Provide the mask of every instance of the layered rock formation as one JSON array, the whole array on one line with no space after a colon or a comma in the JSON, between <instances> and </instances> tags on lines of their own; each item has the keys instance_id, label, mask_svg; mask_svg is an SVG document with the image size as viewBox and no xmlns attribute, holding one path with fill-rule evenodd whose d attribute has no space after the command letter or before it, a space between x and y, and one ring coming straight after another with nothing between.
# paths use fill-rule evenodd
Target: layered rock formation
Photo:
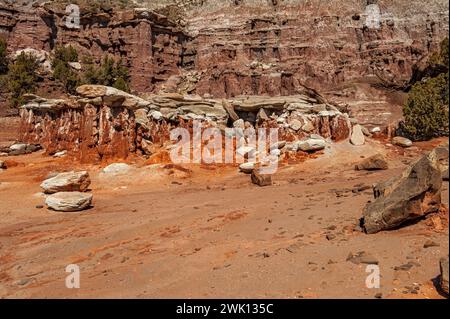
<instances>
[{"instance_id":1,"label":"layered rock formation","mask_svg":"<svg viewBox=\"0 0 450 319\"><path fill-rule=\"evenodd\" d=\"M24 48L51 51L58 45L72 44L80 50L80 56L92 55L98 60L107 53L124 59L130 69L132 89L136 92L161 92L205 95L216 98L231 98L243 95L286 96L298 94L304 85L326 92L338 102L350 104L352 115L369 127L386 126L401 116L401 102L398 97L391 98L389 92L376 89L382 87L400 88L410 81L415 66L429 54L448 33L448 2L443 0L424 1L358 0L309 1L297 0L269 1L256 0L228 1L208 0L160 0L140 2L150 8L110 9L81 9L80 28L67 27L64 7L50 2L27 9L16 6L0 5L0 33L7 37L11 53Z\"/></svg>"},{"instance_id":2,"label":"layered rock formation","mask_svg":"<svg viewBox=\"0 0 450 319\"><path fill-rule=\"evenodd\" d=\"M251 95L293 95L299 82L322 89L363 78L379 76L384 82L401 83L410 79L414 64L431 51L448 32L448 2L441 0L424 2L418 1L302 1L298 0L270 1L249 0L241 1L166 1L162 2L169 5L167 10L162 10L167 16L148 9L129 9L120 11L111 9L81 9L80 28L69 28L66 23L64 7L50 3L27 10L18 7L0 6L0 30L8 36L10 47L13 51L29 47L50 51L57 45L72 43L78 46L82 51L98 57L108 53L127 58L135 90L140 91L159 88L170 76L183 74L191 69L200 73L190 79L196 82L195 93L201 94L208 93L215 97L230 97L242 94ZM182 10L183 23L174 20L170 15L175 10Z\"/></svg>"},{"instance_id":3,"label":"layered rock formation","mask_svg":"<svg viewBox=\"0 0 450 319\"><path fill-rule=\"evenodd\" d=\"M285 95L294 93L297 82L322 89L368 77L380 77L388 82L401 83L409 80L414 64L444 37L448 29L448 4L444 1L430 1L425 4L418 1L283 1L270 2L247 0L234 5L226 1L209 1L204 9L198 9L196 17L189 20L189 31L196 35L194 41L197 52L196 69L207 70L207 74L200 81L197 92L231 96L242 94L256 94ZM201 14L209 10L209 14Z\"/></svg>"},{"instance_id":4,"label":"layered rock formation","mask_svg":"<svg viewBox=\"0 0 450 319\"><path fill-rule=\"evenodd\" d=\"M278 127L281 137L292 140L298 139L314 133L338 141L345 139L349 136L351 124L347 114L340 111L335 107L311 96L303 95L273 98L250 97L226 100L203 99L198 96L184 96L177 94L151 95L144 99L110 87L95 85L85 85L77 88L78 96L68 100L52 99L45 99L32 95L27 95L28 103L22 106L20 112L21 118L20 139L25 142L40 143L49 154L65 150L75 155L84 161L93 161L110 158L125 158L130 154L152 154L152 144L161 145L170 139L170 129L179 126L189 128L193 120L203 121L206 125L223 128L233 123L232 115L237 116L243 125L250 127Z\"/></svg>"},{"instance_id":5,"label":"layered rock formation","mask_svg":"<svg viewBox=\"0 0 450 319\"><path fill-rule=\"evenodd\" d=\"M63 7L48 2L43 5L31 9L2 5L0 3L0 32L6 35L10 52L28 48L50 51L59 45L71 44L79 50L81 56L92 56L99 61L106 53L118 57L124 57L130 70L132 88L140 92L152 90L157 83L164 81L172 74L178 73L178 67L183 54L183 42L186 36L178 26L171 22L164 16L150 10L142 9L133 9L122 11L116 11L112 9L98 9L92 12L81 10L80 21L80 28L75 28L67 25L66 21L67 15Z\"/></svg>"}]
</instances>

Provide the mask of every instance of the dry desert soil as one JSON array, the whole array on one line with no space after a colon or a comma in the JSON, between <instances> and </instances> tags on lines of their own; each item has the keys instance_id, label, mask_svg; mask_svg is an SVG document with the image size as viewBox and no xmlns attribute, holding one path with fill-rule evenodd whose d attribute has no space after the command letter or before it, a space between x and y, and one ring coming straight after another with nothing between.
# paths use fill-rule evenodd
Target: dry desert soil
<instances>
[{"instance_id":1,"label":"dry desert soil","mask_svg":"<svg viewBox=\"0 0 450 319\"><path fill-rule=\"evenodd\" d=\"M395 175L422 154L438 144L440 140L417 144L414 148L406 151L380 140L369 140L364 146L355 147L346 142L334 144L318 156L299 163L282 163L273 178L274 184L268 187L259 187L251 183L249 175L239 173L236 167L148 165L138 159L127 161L134 166L126 175L108 175L101 172L103 165L82 165L70 158L45 157L42 151L31 154L0 159L12 161L9 168L0 172L0 297L5 298L376 298L444 298L435 287L439 273L439 259L449 253L448 210L401 228L372 235L363 234L357 227L365 204L373 197L370 185ZM90 189L94 196L92 209L77 213L63 213L47 210L39 185L50 173L81 169L89 171L92 181ZM381 277L381 288L372 290L366 287L366 265L347 261L349 253L365 252L378 261ZM385 153L391 167L385 171L367 172L354 170L354 163L377 152ZM17 120L2 118L0 122L0 142L8 144L15 139ZM78 264L81 272L81 288L69 289L65 287L66 266L70 264ZM443 183L443 201L448 206L448 182Z\"/></svg>"}]
</instances>

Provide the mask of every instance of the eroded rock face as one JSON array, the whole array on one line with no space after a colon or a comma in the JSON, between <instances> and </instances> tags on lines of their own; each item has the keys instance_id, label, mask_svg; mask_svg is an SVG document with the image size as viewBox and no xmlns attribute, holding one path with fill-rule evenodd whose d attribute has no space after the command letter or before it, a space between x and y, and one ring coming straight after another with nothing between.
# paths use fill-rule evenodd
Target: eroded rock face
<instances>
[{"instance_id":1,"label":"eroded rock face","mask_svg":"<svg viewBox=\"0 0 450 319\"><path fill-rule=\"evenodd\" d=\"M311 136L317 135L337 141L348 138L350 130L350 122L348 114L342 112L318 96L299 95L273 98L249 96L227 100L202 98L198 96L174 94L148 95L141 98L110 87L95 85L84 85L77 88L78 95L66 100L45 99L37 96L28 96L28 102L21 107L20 140L27 143L38 143L45 148L47 154L54 154L63 151L76 156L82 161L92 162L116 158L124 159L131 154L151 154L155 145L161 145L170 139L170 129L177 127L191 128L193 120L203 122L205 127L217 127L223 129L231 122L230 109L239 119L234 123L239 123L239 128L277 128L281 139L299 140ZM323 141L304 142L303 149L308 151L320 149L326 146ZM257 117L262 109L266 115L266 120ZM298 123L294 128L289 123ZM309 126L304 131L303 126Z\"/></svg>"},{"instance_id":2,"label":"eroded rock face","mask_svg":"<svg viewBox=\"0 0 450 319\"><path fill-rule=\"evenodd\" d=\"M270 2L249 0L234 4L230 1L210 1L200 9L194 11L196 15L188 20L188 27L195 36L193 40L197 53L196 68L208 70L198 82L197 93L202 94L206 92L213 95L234 96L241 94L290 95L303 83L321 89L374 73L389 82L408 81L417 58L428 51L427 43L437 44L436 39L445 37L444 33L448 30L448 12L443 11L449 7L443 0L425 6L419 1L397 1L393 3L358 1L321 2L317 1L279 1L274 5ZM381 7L379 17L370 17L370 6ZM410 30L407 35L401 30Z\"/></svg>"},{"instance_id":3,"label":"eroded rock face","mask_svg":"<svg viewBox=\"0 0 450 319\"><path fill-rule=\"evenodd\" d=\"M387 181L374 186L374 194L375 200L366 206L363 213L362 224L366 232L370 234L400 226L406 222L420 218L430 213L437 212L441 204L441 190L442 182L437 153L433 151L429 154L424 156L419 160L408 168L399 176L392 178Z\"/></svg>"},{"instance_id":4,"label":"eroded rock face","mask_svg":"<svg viewBox=\"0 0 450 319\"><path fill-rule=\"evenodd\" d=\"M154 89L158 84L167 80L170 76L179 72L178 68L183 58L185 49L183 43L187 37L180 27L170 21L166 17L151 10L142 9L112 10L97 9L92 12L81 7L80 28L69 28L65 22L65 7L53 2L48 2L40 6L32 8L18 5L14 6L0 5L0 32L5 33L8 38L9 50L13 52L23 49L45 50L49 52L59 45L71 44L76 46L82 56L92 55L95 59L99 60L107 53L124 58L126 65L130 67L131 82L134 89L141 92Z\"/></svg>"},{"instance_id":5,"label":"eroded rock face","mask_svg":"<svg viewBox=\"0 0 450 319\"><path fill-rule=\"evenodd\" d=\"M440 41L448 34L448 1L436 0L426 4L418 0L408 1L324 1L317 0L264 1L260 0L228 1L206 0L196 1L166 0L145 3L154 10L138 8L122 10L117 8L91 10L81 7L80 29L68 28L65 24L65 6L50 1L40 6L30 7L0 5L0 33L7 37L11 54L22 49L51 52L57 46L71 44L77 48L81 56L92 55L97 63L106 54L121 58L130 70L132 89L137 92L197 94L204 97L231 98L243 95L286 96L302 93L313 88L351 109L352 115L369 128L379 126L384 129L401 118L401 102L392 104L391 95L382 90L374 89L373 83L389 87L402 87L413 77L414 71L424 58L437 48ZM343 123L343 119L332 122L332 127L338 127ZM177 18L170 17L173 11L178 12ZM343 138L333 133L335 140ZM380 9L372 12L372 6ZM379 16L370 16L377 11ZM160 8L170 3L170 7Z\"/></svg>"},{"instance_id":6,"label":"eroded rock face","mask_svg":"<svg viewBox=\"0 0 450 319\"><path fill-rule=\"evenodd\" d=\"M437 46L448 32L448 1L438 0L425 4L418 0L388 2L348 1L326 2L315 0L306 2L302 0L278 1L261 1L257 0L235 1L204 0L183 6L184 1L165 1L179 11L182 17L174 19L148 9L107 10L99 9L91 13L81 7L80 29L68 28L65 24L65 7L51 2L33 8L0 4L0 31L8 37L11 52L26 48L49 51L58 45L75 44L82 55L91 54L99 60L106 52L123 58L130 68L132 87L139 92L159 91L208 94L212 97L233 97L241 95L266 95L273 96L297 94L304 84L322 90L357 79L371 77L383 83L403 83L411 78L415 64ZM378 7L378 15L374 17L370 7ZM149 6L162 7L160 2L154 3Z\"/></svg>"}]
</instances>

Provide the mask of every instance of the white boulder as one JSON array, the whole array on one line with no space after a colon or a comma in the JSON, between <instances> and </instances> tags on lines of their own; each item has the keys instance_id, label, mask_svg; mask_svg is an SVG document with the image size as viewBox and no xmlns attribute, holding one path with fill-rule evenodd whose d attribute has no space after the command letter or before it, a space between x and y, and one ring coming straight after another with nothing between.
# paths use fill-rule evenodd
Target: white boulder
<instances>
[{"instance_id":1,"label":"white boulder","mask_svg":"<svg viewBox=\"0 0 450 319\"><path fill-rule=\"evenodd\" d=\"M326 147L326 141L322 139L318 139L310 138L309 139L302 141L298 142L297 144L299 149L303 151L315 151L323 149Z\"/></svg>"},{"instance_id":2,"label":"white boulder","mask_svg":"<svg viewBox=\"0 0 450 319\"><path fill-rule=\"evenodd\" d=\"M412 141L406 138L398 136L397 136L393 138L392 141L393 144L398 146L405 147L403 148L411 147L413 143Z\"/></svg>"},{"instance_id":3,"label":"white boulder","mask_svg":"<svg viewBox=\"0 0 450 319\"><path fill-rule=\"evenodd\" d=\"M56 211L71 212L76 211L80 211L88 208L91 206L93 195L88 193L76 192L58 192L60 193L53 194L47 197L45 203L49 208Z\"/></svg>"},{"instance_id":4,"label":"white boulder","mask_svg":"<svg viewBox=\"0 0 450 319\"><path fill-rule=\"evenodd\" d=\"M91 182L89 175L87 171L83 171L77 172L72 171L58 174L51 178L45 180L41 183L41 187L45 193L50 194L60 192L64 192L77 191L82 192L87 189Z\"/></svg>"},{"instance_id":5,"label":"white boulder","mask_svg":"<svg viewBox=\"0 0 450 319\"><path fill-rule=\"evenodd\" d=\"M123 163L114 163L109 165L102 170L103 173L108 174L124 174L130 171L131 167L130 165Z\"/></svg>"}]
</instances>

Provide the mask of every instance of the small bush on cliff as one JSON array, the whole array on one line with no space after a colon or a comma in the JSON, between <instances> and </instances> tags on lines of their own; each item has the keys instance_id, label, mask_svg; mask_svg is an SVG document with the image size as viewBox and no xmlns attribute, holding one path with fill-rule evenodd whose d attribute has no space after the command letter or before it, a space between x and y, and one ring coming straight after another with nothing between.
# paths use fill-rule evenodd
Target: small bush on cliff
<instances>
[{"instance_id":1,"label":"small bush on cliff","mask_svg":"<svg viewBox=\"0 0 450 319\"><path fill-rule=\"evenodd\" d=\"M6 41L2 38L0 38L0 75L6 74L8 67L7 49L7 45Z\"/></svg>"},{"instance_id":2,"label":"small bush on cliff","mask_svg":"<svg viewBox=\"0 0 450 319\"><path fill-rule=\"evenodd\" d=\"M449 135L449 90L448 51L448 38L442 42L440 52L431 57L430 63L438 63L447 66L446 71L432 78L426 78L421 81L414 84L410 92L406 104L403 109L403 112L405 120L401 128L404 135L414 140L427 140L434 137Z\"/></svg>"},{"instance_id":3,"label":"small bush on cliff","mask_svg":"<svg viewBox=\"0 0 450 319\"><path fill-rule=\"evenodd\" d=\"M53 71L53 75L55 79L61 82L67 92L73 94L75 93L76 88L80 83L80 78L78 74L69 64L71 62L78 62L78 54L75 48L71 46L65 47L60 47L55 50L55 54L54 58L52 62Z\"/></svg>"},{"instance_id":4,"label":"small bush on cliff","mask_svg":"<svg viewBox=\"0 0 450 319\"><path fill-rule=\"evenodd\" d=\"M446 38L441 42L440 47L440 51L433 54L430 59L430 63L433 64L440 64L446 66L448 69L449 65L449 40L450 39Z\"/></svg>"},{"instance_id":5,"label":"small bush on cliff","mask_svg":"<svg viewBox=\"0 0 450 319\"><path fill-rule=\"evenodd\" d=\"M10 64L8 68L8 72L6 76L6 80L9 92L11 93L11 106L16 107L24 103L22 97L24 93L32 93L36 90L37 82L38 78L37 71L39 67L39 63L35 57L31 54L21 53L16 59L14 63Z\"/></svg>"},{"instance_id":6,"label":"small bush on cliff","mask_svg":"<svg viewBox=\"0 0 450 319\"><path fill-rule=\"evenodd\" d=\"M111 86L124 91L129 92L129 73L127 68L123 64L122 60L115 62L113 58L109 57L105 57L99 67L95 67L92 61L86 60L88 65L88 66L84 74L84 82L90 84L98 84L102 85Z\"/></svg>"}]
</instances>

